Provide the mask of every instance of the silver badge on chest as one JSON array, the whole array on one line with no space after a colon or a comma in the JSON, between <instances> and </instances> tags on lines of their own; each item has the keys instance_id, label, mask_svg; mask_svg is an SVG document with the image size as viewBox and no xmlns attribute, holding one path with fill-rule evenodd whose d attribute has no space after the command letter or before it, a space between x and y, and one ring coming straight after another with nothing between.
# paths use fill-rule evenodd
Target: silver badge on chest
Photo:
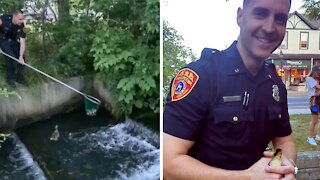
<instances>
[{"instance_id":1,"label":"silver badge on chest","mask_svg":"<svg viewBox=\"0 0 320 180\"><path fill-rule=\"evenodd\" d=\"M275 101L279 102L280 101L279 88L277 85L273 85L272 88L272 95Z\"/></svg>"}]
</instances>

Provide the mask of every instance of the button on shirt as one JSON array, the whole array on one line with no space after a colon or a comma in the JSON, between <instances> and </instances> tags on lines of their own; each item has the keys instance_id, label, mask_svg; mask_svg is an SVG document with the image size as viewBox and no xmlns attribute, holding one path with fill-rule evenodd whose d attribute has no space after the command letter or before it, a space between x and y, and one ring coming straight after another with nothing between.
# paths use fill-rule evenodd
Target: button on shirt
<instances>
[{"instance_id":1,"label":"button on shirt","mask_svg":"<svg viewBox=\"0 0 320 180\"><path fill-rule=\"evenodd\" d=\"M170 92L165 106L163 127L165 133L187 140L196 141L188 154L204 163L215 167L232 170L240 170L247 169L256 162L263 156L263 152L272 138L287 136L291 134L291 130L287 106L287 93L284 85L281 80L277 75L273 65L264 64L256 76L253 76L245 67L234 42L229 48L221 52L215 53L209 58L199 60L186 66L198 74L199 78L197 83L189 94L183 98L177 101L172 101Z\"/></svg>"}]
</instances>

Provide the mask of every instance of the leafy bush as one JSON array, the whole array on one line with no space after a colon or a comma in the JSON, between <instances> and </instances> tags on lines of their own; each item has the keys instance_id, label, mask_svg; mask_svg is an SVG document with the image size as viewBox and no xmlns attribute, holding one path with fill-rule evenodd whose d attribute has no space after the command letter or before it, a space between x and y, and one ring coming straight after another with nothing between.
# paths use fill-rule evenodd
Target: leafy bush
<instances>
[{"instance_id":1,"label":"leafy bush","mask_svg":"<svg viewBox=\"0 0 320 180\"><path fill-rule=\"evenodd\" d=\"M27 41L26 62L39 69L59 79L65 77L88 74L96 74L99 78L116 96L121 113L126 114L131 114L133 110L137 110L159 112L159 79L160 75L159 53L160 47L159 34L160 30L159 23L160 17L159 0L153 0L149 1L145 0L107 1L103 0L89 1L74 0L64 1L60 4L55 1L50 0L45 2L36 0L35 12L41 12L48 7L50 3L58 6L58 9L64 9L61 16L58 16L58 21L52 21L48 20L40 13L33 15L33 19L27 25ZM26 70L27 81L33 83L48 79L30 70ZM4 2L14 2L11 0L5 0ZM60 7L64 3L65 7Z\"/></svg>"},{"instance_id":2,"label":"leafy bush","mask_svg":"<svg viewBox=\"0 0 320 180\"><path fill-rule=\"evenodd\" d=\"M128 6L122 6L122 10L117 6L113 7L117 11L126 11L125 18L123 13L121 17L114 17L106 15L102 22L108 22L109 18L114 19L130 19L123 22L127 25L124 27L113 24L108 25L101 23L96 34L91 51L94 57L94 67L101 75L103 81L110 90L116 94L119 104L126 114L131 114L133 108L144 109L150 109L155 112L159 112L159 68L160 70L159 60L159 2L153 1L140 1ZM118 13L113 13L114 16Z\"/></svg>"}]
</instances>

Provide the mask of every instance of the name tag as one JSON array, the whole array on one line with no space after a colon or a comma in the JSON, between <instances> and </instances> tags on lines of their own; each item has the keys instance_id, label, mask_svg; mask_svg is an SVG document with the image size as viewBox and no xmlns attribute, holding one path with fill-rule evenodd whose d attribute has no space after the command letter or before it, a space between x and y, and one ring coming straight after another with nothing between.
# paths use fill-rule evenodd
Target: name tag
<instances>
[{"instance_id":1,"label":"name tag","mask_svg":"<svg viewBox=\"0 0 320 180\"><path fill-rule=\"evenodd\" d=\"M237 102L241 101L241 96L223 96L223 102Z\"/></svg>"}]
</instances>

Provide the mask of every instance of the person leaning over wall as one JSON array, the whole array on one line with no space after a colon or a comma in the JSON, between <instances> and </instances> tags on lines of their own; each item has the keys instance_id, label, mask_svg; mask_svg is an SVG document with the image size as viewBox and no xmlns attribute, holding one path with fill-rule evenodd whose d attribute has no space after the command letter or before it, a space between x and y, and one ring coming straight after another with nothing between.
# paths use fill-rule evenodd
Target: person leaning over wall
<instances>
[{"instance_id":1,"label":"person leaning over wall","mask_svg":"<svg viewBox=\"0 0 320 180\"><path fill-rule=\"evenodd\" d=\"M26 45L25 41L26 35L24 31L24 21L25 17L22 11L18 10L13 13L14 14L8 15L4 15L0 16L0 47L3 52L18 59L19 59L19 63L9 57L4 55L5 60L6 72L6 77L8 85L14 88L15 86L15 81L23 85L27 85L23 75L24 67L25 56L24 56ZM15 64L18 67L15 71Z\"/></svg>"}]
</instances>

